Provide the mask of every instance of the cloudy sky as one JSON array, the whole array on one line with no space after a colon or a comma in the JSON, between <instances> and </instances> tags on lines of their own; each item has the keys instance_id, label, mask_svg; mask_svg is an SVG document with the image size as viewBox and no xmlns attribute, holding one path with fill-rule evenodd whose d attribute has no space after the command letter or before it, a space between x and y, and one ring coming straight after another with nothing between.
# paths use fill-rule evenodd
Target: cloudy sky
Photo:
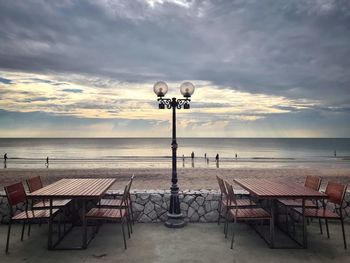
<instances>
[{"instance_id":1,"label":"cloudy sky","mask_svg":"<svg viewBox=\"0 0 350 263\"><path fill-rule=\"evenodd\" d=\"M188 137L350 137L350 1L346 0L204 0L102 0L80 1L71 0L51 1L14 1L0 0L0 137L107 137L146 136L165 137L170 136L171 111L159 110L152 88L155 81L164 80L169 84L168 96L180 97L179 86L183 81L192 81L197 88L192 98L191 110L178 110L178 136Z\"/></svg>"}]
</instances>

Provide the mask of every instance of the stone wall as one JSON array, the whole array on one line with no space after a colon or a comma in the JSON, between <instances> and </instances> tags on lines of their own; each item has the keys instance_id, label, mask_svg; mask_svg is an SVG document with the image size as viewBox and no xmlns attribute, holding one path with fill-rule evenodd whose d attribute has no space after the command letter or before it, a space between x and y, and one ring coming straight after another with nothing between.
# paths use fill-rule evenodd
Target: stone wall
<instances>
[{"instance_id":1,"label":"stone wall","mask_svg":"<svg viewBox=\"0 0 350 263\"><path fill-rule=\"evenodd\" d=\"M218 209L220 194L215 190L207 190L194 191L188 190L180 191L179 195L181 212L182 212L186 222L215 222L218 218ZM133 205L134 217L137 221L142 223L157 222L163 222L167 217L167 213L170 201L170 190L133 190L131 194ZM9 211L6 197L4 192L0 191L0 222L5 224L8 220L8 213ZM350 221L350 192L347 192L344 203L343 205L347 221ZM114 198L122 193L119 191L109 191L107 194L107 198ZM246 198L246 191L235 190L238 195L238 198ZM23 209L23 205L19 205L16 210L20 211Z\"/></svg>"}]
</instances>

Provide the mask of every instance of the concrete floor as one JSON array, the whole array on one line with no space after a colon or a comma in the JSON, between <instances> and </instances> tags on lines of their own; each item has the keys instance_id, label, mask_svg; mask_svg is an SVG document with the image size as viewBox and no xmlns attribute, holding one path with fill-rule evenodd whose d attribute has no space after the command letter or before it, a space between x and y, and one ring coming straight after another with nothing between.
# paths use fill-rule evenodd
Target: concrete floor
<instances>
[{"instance_id":1,"label":"concrete floor","mask_svg":"<svg viewBox=\"0 0 350 263\"><path fill-rule=\"evenodd\" d=\"M90 262L176 262L281 262L285 263L292 262L350 262L350 249L344 251L340 227L337 222L330 225L331 239L327 239L325 235L320 235L318 226L315 222L308 226L309 240L309 249L270 249L262 239L247 224L237 224L230 229L230 236L233 227L236 235L235 248L230 250L230 238L225 239L223 233L223 224L189 224L183 229L169 229L160 224L136 224L132 238L127 240L129 249L124 250L121 232L119 225L107 224L102 226L101 230L86 250L70 251L47 251L46 246L46 236L47 226L33 226L31 236L20 242L20 226L14 226L10 246L10 254L4 254L7 225L0 225L0 263L23 262L34 263L49 262ZM77 232L73 232L66 241L80 240L79 228ZM350 246L350 224L346 224L347 238Z\"/></svg>"}]
</instances>

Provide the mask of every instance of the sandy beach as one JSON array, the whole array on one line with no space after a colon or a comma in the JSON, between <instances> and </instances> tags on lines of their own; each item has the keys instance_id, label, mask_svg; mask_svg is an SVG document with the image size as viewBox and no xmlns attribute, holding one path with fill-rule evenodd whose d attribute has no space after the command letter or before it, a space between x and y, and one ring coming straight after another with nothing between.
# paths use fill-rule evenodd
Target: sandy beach
<instances>
[{"instance_id":1,"label":"sandy beach","mask_svg":"<svg viewBox=\"0 0 350 263\"><path fill-rule=\"evenodd\" d=\"M184 168L178 169L179 189L189 189L193 190L202 189L218 189L217 181L215 176L218 175L228 180L236 178L268 178L280 180L287 180L302 183L307 175L317 175L322 177L324 186L328 180L332 180L342 182L350 185L350 168L327 168L323 167L305 168L244 168L227 169L223 168L218 169L212 168ZM53 169L4 169L0 170L0 183L1 189L6 185L20 181L25 181L26 178L39 175L43 178L44 184L48 184L63 178L102 177L113 177L117 178L117 182L113 185L112 189L121 189L133 173L135 176L135 180L133 186L134 189L169 189L170 185L171 169L150 169L146 168L112 169Z\"/></svg>"}]
</instances>

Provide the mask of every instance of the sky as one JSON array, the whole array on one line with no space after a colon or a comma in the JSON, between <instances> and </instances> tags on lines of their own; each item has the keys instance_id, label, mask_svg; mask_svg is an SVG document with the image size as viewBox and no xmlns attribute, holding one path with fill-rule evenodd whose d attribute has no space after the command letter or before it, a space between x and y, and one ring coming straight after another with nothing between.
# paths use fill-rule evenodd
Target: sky
<instances>
[{"instance_id":1,"label":"sky","mask_svg":"<svg viewBox=\"0 0 350 263\"><path fill-rule=\"evenodd\" d=\"M167 97L181 98L179 87L185 81L191 81L196 88L191 100L191 110L177 110L177 134L181 137L350 137L350 1L346 0L173 0L103 0L79 1L71 0L49 1L38 0L14 1L0 0L0 137L171 137L171 111L158 109L157 98L153 91L153 84L158 81L165 81L169 87Z\"/></svg>"}]
</instances>

